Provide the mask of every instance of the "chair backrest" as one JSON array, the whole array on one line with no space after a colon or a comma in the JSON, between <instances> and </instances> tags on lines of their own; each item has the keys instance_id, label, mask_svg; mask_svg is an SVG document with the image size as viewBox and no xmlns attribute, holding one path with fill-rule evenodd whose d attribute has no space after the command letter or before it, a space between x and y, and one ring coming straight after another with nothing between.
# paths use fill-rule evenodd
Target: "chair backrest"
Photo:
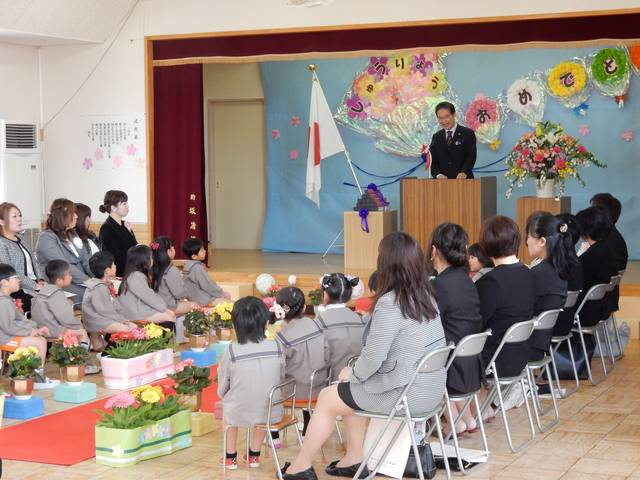
<instances>
[{"instance_id":1,"label":"chair backrest","mask_svg":"<svg viewBox=\"0 0 640 480\"><path fill-rule=\"evenodd\" d=\"M611 284L612 289L620 285L623 276L620 274L619 274L611 277L610 286Z\"/></svg>"},{"instance_id":2,"label":"chair backrest","mask_svg":"<svg viewBox=\"0 0 640 480\"><path fill-rule=\"evenodd\" d=\"M556 323L558 316L562 309L555 309L541 312L536 319L536 323L533 329L537 331L542 331L549 330L553 329Z\"/></svg>"},{"instance_id":3,"label":"chair backrest","mask_svg":"<svg viewBox=\"0 0 640 480\"><path fill-rule=\"evenodd\" d=\"M308 409L311 413L312 410L313 398L313 392L316 387L322 386L326 386L330 384L331 376L332 373L330 365L322 368L314 370L310 376L310 383L307 402L308 404Z\"/></svg>"},{"instance_id":4,"label":"chair backrest","mask_svg":"<svg viewBox=\"0 0 640 480\"><path fill-rule=\"evenodd\" d=\"M567 297L564 306L565 309L574 307L577 302L577 300L581 291L582 290L577 290L575 291L568 291L567 293Z\"/></svg>"},{"instance_id":5,"label":"chair backrest","mask_svg":"<svg viewBox=\"0 0 640 480\"><path fill-rule=\"evenodd\" d=\"M489 329L480 333L468 335L464 337L459 341L449 359L447 364L447 368L449 367L455 358L463 358L476 356L481 353L488 337L491 336L491 330Z\"/></svg>"},{"instance_id":6,"label":"chair backrest","mask_svg":"<svg viewBox=\"0 0 640 480\"><path fill-rule=\"evenodd\" d=\"M577 317L588 301L595 301L602 300L605 296L610 290L610 284L608 283L606 284L597 284L592 287L588 290L579 306L576 311L575 314Z\"/></svg>"},{"instance_id":7,"label":"chair backrest","mask_svg":"<svg viewBox=\"0 0 640 480\"><path fill-rule=\"evenodd\" d=\"M357 356L353 356L348 359L347 364L348 367L353 367L354 363L355 364L359 357L359 355L355 355Z\"/></svg>"},{"instance_id":8,"label":"chair backrest","mask_svg":"<svg viewBox=\"0 0 640 480\"><path fill-rule=\"evenodd\" d=\"M295 413L295 406L296 388L295 379L290 379L271 388L268 398L269 403L267 417L267 424L271 425L271 417L273 408L290 400L291 401L293 413ZM275 395L279 391L281 395ZM289 390L290 393L286 394Z\"/></svg>"},{"instance_id":9,"label":"chair backrest","mask_svg":"<svg viewBox=\"0 0 640 480\"><path fill-rule=\"evenodd\" d=\"M494 353L493 356L487 366L489 369L495 361L505 344L518 343L523 342L529 339L534 329L536 323L536 319L515 323L506 331L498 347Z\"/></svg>"},{"instance_id":10,"label":"chair backrest","mask_svg":"<svg viewBox=\"0 0 640 480\"><path fill-rule=\"evenodd\" d=\"M627 269L622 269L624 270L619 270L618 273L618 275L623 276L625 274L626 270Z\"/></svg>"}]
</instances>

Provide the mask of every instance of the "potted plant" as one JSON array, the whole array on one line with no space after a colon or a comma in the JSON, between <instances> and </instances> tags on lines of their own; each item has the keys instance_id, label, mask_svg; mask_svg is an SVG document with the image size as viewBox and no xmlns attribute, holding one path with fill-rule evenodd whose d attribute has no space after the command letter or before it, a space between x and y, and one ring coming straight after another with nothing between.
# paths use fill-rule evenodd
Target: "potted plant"
<instances>
[{"instance_id":1,"label":"potted plant","mask_svg":"<svg viewBox=\"0 0 640 480\"><path fill-rule=\"evenodd\" d=\"M317 315L317 307L321 304L323 296L322 289L319 287L310 291L309 291L307 295L309 300L309 303L312 309L314 315Z\"/></svg>"},{"instance_id":2,"label":"potted plant","mask_svg":"<svg viewBox=\"0 0 640 480\"><path fill-rule=\"evenodd\" d=\"M510 180L510 185L506 193L506 198L510 197L515 186L521 187L527 178L532 178L536 179L537 197L543 197L563 196L566 181L572 177L577 179L582 186L586 186L578 171L578 167L593 165L602 168L606 168L577 139L564 133L562 126L549 122L536 124L535 131L527 133L521 137L507 157L506 161L508 169L504 176Z\"/></svg>"},{"instance_id":3,"label":"potted plant","mask_svg":"<svg viewBox=\"0 0 640 480\"><path fill-rule=\"evenodd\" d=\"M221 302L210 310L210 314L212 319L212 325L215 329L217 338L221 342L231 342L233 325L231 318L231 314L233 307L233 302Z\"/></svg>"},{"instance_id":4,"label":"potted plant","mask_svg":"<svg viewBox=\"0 0 640 480\"><path fill-rule=\"evenodd\" d=\"M54 342L49 351L50 358L60 369L62 380L68 384L74 386L82 385L85 374L85 364L89 357L89 352L80 345L77 335L70 331L64 332L62 342Z\"/></svg>"},{"instance_id":5,"label":"potted plant","mask_svg":"<svg viewBox=\"0 0 640 480\"><path fill-rule=\"evenodd\" d=\"M113 389L126 389L152 382L165 377L167 373L173 373L173 366L172 332L168 329L152 323L148 323L143 328L136 328L130 331L111 334L110 340L116 344L108 347L100 359L106 388Z\"/></svg>"},{"instance_id":6,"label":"potted plant","mask_svg":"<svg viewBox=\"0 0 640 480\"><path fill-rule=\"evenodd\" d=\"M195 307L185 314L184 325L185 333L189 338L190 347L192 351L200 352L205 350L208 346L210 342L209 336L211 325L211 320L208 308Z\"/></svg>"},{"instance_id":7,"label":"potted plant","mask_svg":"<svg viewBox=\"0 0 640 480\"><path fill-rule=\"evenodd\" d=\"M184 403L191 407L192 412L196 412L200 411L202 400L202 390L211 385L210 372L210 368L206 367L198 367L193 365L193 359L187 359L178 363L175 367L175 373L167 375L175 381L175 389L177 393L184 396Z\"/></svg>"},{"instance_id":8,"label":"potted plant","mask_svg":"<svg viewBox=\"0 0 640 480\"><path fill-rule=\"evenodd\" d=\"M98 411L101 417L95 428L96 462L114 467L121 467L135 464L143 460L169 454L175 451L189 447L192 443L190 419L190 412L181 402L174 389L165 385L147 385L129 391L123 392L107 400L105 407L108 411Z\"/></svg>"},{"instance_id":9,"label":"potted plant","mask_svg":"<svg viewBox=\"0 0 640 480\"><path fill-rule=\"evenodd\" d=\"M31 398L33 390L35 370L40 367L41 361L38 349L34 346L18 347L8 358L9 369L8 374L11 379L11 390L16 399L21 400L27 400Z\"/></svg>"}]
</instances>

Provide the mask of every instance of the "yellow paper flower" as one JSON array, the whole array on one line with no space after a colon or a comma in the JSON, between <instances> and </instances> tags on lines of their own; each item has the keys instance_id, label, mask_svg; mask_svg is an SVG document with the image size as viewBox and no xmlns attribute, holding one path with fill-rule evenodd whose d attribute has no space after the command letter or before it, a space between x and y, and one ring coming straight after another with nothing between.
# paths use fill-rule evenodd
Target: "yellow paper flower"
<instances>
[{"instance_id":1,"label":"yellow paper flower","mask_svg":"<svg viewBox=\"0 0 640 480\"><path fill-rule=\"evenodd\" d=\"M551 69L547 78L547 82L549 89L553 95L560 97L568 97L576 94L580 92L586 87L587 77L587 72L584 66L577 62L561 62Z\"/></svg>"},{"instance_id":2,"label":"yellow paper flower","mask_svg":"<svg viewBox=\"0 0 640 480\"><path fill-rule=\"evenodd\" d=\"M377 95L382 86L381 82L376 82L374 77L365 72L353 82L353 91L358 94L361 99L366 99L372 101Z\"/></svg>"}]
</instances>

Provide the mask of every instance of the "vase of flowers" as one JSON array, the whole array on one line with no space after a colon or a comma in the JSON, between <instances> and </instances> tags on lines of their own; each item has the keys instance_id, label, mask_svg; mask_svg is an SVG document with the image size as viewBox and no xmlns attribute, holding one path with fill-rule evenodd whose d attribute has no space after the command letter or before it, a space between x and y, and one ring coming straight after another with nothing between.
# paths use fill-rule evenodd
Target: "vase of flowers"
<instances>
[{"instance_id":1,"label":"vase of flowers","mask_svg":"<svg viewBox=\"0 0 640 480\"><path fill-rule=\"evenodd\" d=\"M209 312L210 308L195 307L185 315L184 323L185 333L189 338L190 347L192 351L199 352L203 351L210 345L210 339L209 337L211 325L211 318Z\"/></svg>"},{"instance_id":2,"label":"vase of flowers","mask_svg":"<svg viewBox=\"0 0 640 480\"><path fill-rule=\"evenodd\" d=\"M11 379L11 390L15 398L19 400L27 400L31 398L34 385L35 370L40 367L41 361L38 349L34 346L18 347L8 358L9 369L8 374Z\"/></svg>"},{"instance_id":3,"label":"vase of flowers","mask_svg":"<svg viewBox=\"0 0 640 480\"><path fill-rule=\"evenodd\" d=\"M233 335L233 324L231 318L231 314L233 307L233 302L221 302L210 310L212 326L215 330L219 342L231 342Z\"/></svg>"},{"instance_id":4,"label":"vase of flowers","mask_svg":"<svg viewBox=\"0 0 640 480\"><path fill-rule=\"evenodd\" d=\"M506 198L510 197L515 186L521 187L527 178L535 178L538 196L550 197L563 196L566 181L573 177L584 187L585 183L578 172L578 168L592 165L602 168L606 167L575 138L564 133L562 126L549 122L536 124L535 131L527 133L521 137L507 157L506 161L508 169L504 176L510 180L510 185L506 193Z\"/></svg>"},{"instance_id":5,"label":"vase of flowers","mask_svg":"<svg viewBox=\"0 0 640 480\"><path fill-rule=\"evenodd\" d=\"M175 373L167 376L174 380L175 384L175 389L177 393L184 396L184 403L190 406L192 412L196 412L200 411L202 398L202 390L212 384L210 377L211 372L209 367L200 367L194 366L192 359L187 359L178 363L175 368Z\"/></svg>"},{"instance_id":6,"label":"vase of flowers","mask_svg":"<svg viewBox=\"0 0 640 480\"><path fill-rule=\"evenodd\" d=\"M69 385L78 386L83 383L85 374L85 366L89 356L89 352L80 345L77 335L67 330L64 334L61 342L54 342L49 352L50 358L55 364L59 366L62 380Z\"/></svg>"},{"instance_id":7,"label":"vase of flowers","mask_svg":"<svg viewBox=\"0 0 640 480\"><path fill-rule=\"evenodd\" d=\"M109 411L97 411L101 416L95 427L96 461L101 464L117 467L129 466L147 459L169 454L181 449L188 447L192 444L190 420L190 412L182 403L174 388L164 385L146 385L119 394L107 400L104 407Z\"/></svg>"}]
</instances>

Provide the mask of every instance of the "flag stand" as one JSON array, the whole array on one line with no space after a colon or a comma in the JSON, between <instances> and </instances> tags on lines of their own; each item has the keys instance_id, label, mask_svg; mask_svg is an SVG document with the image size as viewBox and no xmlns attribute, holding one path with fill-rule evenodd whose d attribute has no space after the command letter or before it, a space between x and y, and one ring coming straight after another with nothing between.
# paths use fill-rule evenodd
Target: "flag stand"
<instances>
[{"instance_id":1,"label":"flag stand","mask_svg":"<svg viewBox=\"0 0 640 480\"><path fill-rule=\"evenodd\" d=\"M361 196L364 193L358 179L352 163L350 155L346 147L343 151L350 169L357 188ZM344 233L344 228L342 228L334 238L329 245L322 255L322 259L324 260L326 256L331 249L335 247L342 247L345 245L341 244L337 245L336 243L339 239ZM320 85L319 79L316 72L317 68L315 64L309 64L308 67L312 74L312 81L318 82Z\"/></svg>"}]
</instances>

